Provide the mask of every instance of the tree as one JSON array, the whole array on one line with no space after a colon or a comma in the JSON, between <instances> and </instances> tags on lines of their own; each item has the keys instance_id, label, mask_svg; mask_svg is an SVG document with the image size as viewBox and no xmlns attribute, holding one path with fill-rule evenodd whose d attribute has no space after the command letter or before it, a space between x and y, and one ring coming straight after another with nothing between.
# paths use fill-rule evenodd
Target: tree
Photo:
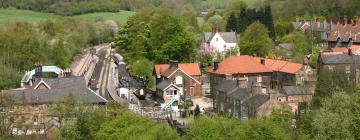
<instances>
[{"instance_id":1,"label":"tree","mask_svg":"<svg viewBox=\"0 0 360 140\"><path fill-rule=\"evenodd\" d=\"M354 117L353 111L355 106L354 102L349 95L343 92L336 92L330 97L325 98L323 102L323 106L321 107L319 112L315 115L314 119L313 128L314 126L313 133L313 137L316 139L353 139L352 130L352 121Z\"/></svg>"},{"instance_id":2,"label":"tree","mask_svg":"<svg viewBox=\"0 0 360 140\"><path fill-rule=\"evenodd\" d=\"M270 5L266 5L268 6L265 6L264 10L264 14L263 23L267 28L269 32L268 33L270 38L275 39L275 32L273 18Z\"/></svg>"},{"instance_id":3,"label":"tree","mask_svg":"<svg viewBox=\"0 0 360 140\"><path fill-rule=\"evenodd\" d=\"M312 103L312 107L317 108L321 106L321 100L326 97L332 96L335 91L343 90L344 91L348 93L352 93L353 92L355 87L354 86L352 82L348 79L348 74L346 74L344 69L337 68L333 70L332 71L325 68L321 68L319 72L318 79L315 90L315 95L313 98Z\"/></svg>"},{"instance_id":4,"label":"tree","mask_svg":"<svg viewBox=\"0 0 360 140\"><path fill-rule=\"evenodd\" d=\"M269 37L267 33L268 31L264 25L259 22L255 22L246 28L246 29L242 34L242 38L241 38L239 43L240 49L240 53L243 54L251 55L256 54L256 55L264 57L272 51L273 43L273 42Z\"/></svg>"},{"instance_id":5,"label":"tree","mask_svg":"<svg viewBox=\"0 0 360 140\"><path fill-rule=\"evenodd\" d=\"M224 23L223 18L219 15L215 15L211 17L210 17L207 22L208 23L210 24L213 29L215 28L222 29L224 25Z\"/></svg>"},{"instance_id":6,"label":"tree","mask_svg":"<svg viewBox=\"0 0 360 140\"><path fill-rule=\"evenodd\" d=\"M149 88L155 90L155 79L153 75L152 74L153 63L147 59L145 58L137 61L130 66L130 72L132 76L138 77L142 77L146 80L147 88Z\"/></svg>"},{"instance_id":7,"label":"tree","mask_svg":"<svg viewBox=\"0 0 360 140\"><path fill-rule=\"evenodd\" d=\"M290 34L291 33L295 30L294 27L291 22L283 21L278 21L276 22L275 23L275 30L276 38L279 39L280 39L286 35Z\"/></svg>"},{"instance_id":8,"label":"tree","mask_svg":"<svg viewBox=\"0 0 360 140\"><path fill-rule=\"evenodd\" d=\"M226 31L236 31L237 21L237 19L234 13L231 13L229 17L228 18L226 26Z\"/></svg>"},{"instance_id":9,"label":"tree","mask_svg":"<svg viewBox=\"0 0 360 140\"><path fill-rule=\"evenodd\" d=\"M144 139L144 138L152 140L158 139L162 140L171 139L179 139L179 137L175 130L169 127L168 125L164 124L155 124L155 122L137 115L131 112L126 111L120 114L115 118L114 119L107 122L103 123L100 130L96 133L96 139L102 140L115 139Z\"/></svg>"},{"instance_id":10,"label":"tree","mask_svg":"<svg viewBox=\"0 0 360 140\"><path fill-rule=\"evenodd\" d=\"M310 41L307 37L306 35L299 31L295 31L287 35L282 38L282 42L292 44L291 53L292 51L292 58L295 62L302 63L305 57L305 55L311 54L312 52L312 46Z\"/></svg>"},{"instance_id":11,"label":"tree","mask_svg":"<svg viewBox=\"0 0 360 140\"><path fill-rule=\"evenodd\" d=\"M188 139L218 139L222 140L231 139L240 139L238 138L247 139L261 139L266 140L264 139L282 140L289 139L288 136L283 129L276 124L271 121L265 120L267 119L247 120L241 121L234 119L222 117L212 117L212 118L204 116L200 116L195 118L192 122L191 121L187 130L185 138Z\"/></svg>"}]
</instances>

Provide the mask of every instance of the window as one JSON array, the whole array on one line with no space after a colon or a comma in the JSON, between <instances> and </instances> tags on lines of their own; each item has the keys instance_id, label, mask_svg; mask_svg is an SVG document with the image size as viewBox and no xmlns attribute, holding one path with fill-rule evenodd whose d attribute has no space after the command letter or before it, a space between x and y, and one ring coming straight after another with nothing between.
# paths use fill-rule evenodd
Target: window
<instances>
[{"instance_id":1,"label":"window","mask_svg":"<svg viewBox=\"0 0 360 140\"><path fill-rule=\"evenodd\" d=\"M330 70L333 70L334 68L334 66L328 66L329 71Z\"/></svg>"},{"instance_id":2,"label":"window","mask_svg":"<svg viewBox=\"0 0 360 140\"><path fill-rule=\"evenodd\" d=\"M190 87L190 95L193 96L194 96L194 88L192 87Z\"/></svg>"},{"instance_id":3,"label":"window","mask_svg":"<svg viewBox=\"0 0 360 140\"><path fill-rule=\"evenodd\" d=\"M217 43L219 39L217 37L216 39Z\"/></svg>"},{"instance_id":4,"label":"window","mask_svg":"<svg viewBox=\"0 0 360 140\"><path fill-rule=\"evenodd\" d=\"M350 74L351 73L350 70L350 66L346 66L346 71L345 69L346 74Z\"/></svg>"},{"instance_id":5,"label":"window","mask_svg":"<svg viewBox=\"0 0 360 140\"><path fill-rule=\"evenodd\" d=\"M172 106L178 106L178 101L174 101L172 104Z\"/></svg>"},{"instance_id":6,"label":"window","mask_svg":"<svg viewBox=\"0 0 360 140\"><path fill-rule=\"evenodd\" d=\"M182 76L176 76L175 81L176 85L180 85L183 84L183 80Z\"/></svg>"},{"instance_id":7,"label":"window","mask_svg":"<svg viewBox=\"0 0 360 140\"><path fill-rule=\"evenodd\" d=\"M257 80L257 82L260 82L258 83L262 82L262 76L260 75L258 75Z\"/></svg>"}]
</instances>

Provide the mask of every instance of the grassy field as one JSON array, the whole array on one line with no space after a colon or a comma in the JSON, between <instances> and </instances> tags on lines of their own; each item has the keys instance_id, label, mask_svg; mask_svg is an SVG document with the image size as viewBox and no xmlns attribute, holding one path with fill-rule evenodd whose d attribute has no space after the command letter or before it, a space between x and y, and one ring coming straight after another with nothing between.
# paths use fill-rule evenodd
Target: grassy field
<instances>
[{"instance_id":1,"label":"grassy field","mask_svg":"<svg viewBox=\"0 0 360 140\"><path fill-rule=\"evenodd\" d=\"M7 9L0 9L0 23L15 22L31 22L29 23L37 22L51 18L55 18L56 17L54 14L48 13L43 13L35 12L27 10L23 10Z\"/></svg>"},{"instance_id":2,"label":"grassy field","mask_svg":"<svg viewBox=\"0 0 360 140\"><path fill-rule=\"evenodd\" d=\"M127 21L127 18L135 14L135 12L127 11L119 11L121 12L114 13L104 12L100 12L96 13L86 14L75 16L73 17L77 17L87 19L92 19L101 18L107 20L114 20L116 22L123 24Z\"/></svg>"},{"instance_id":3,"label":"grassy field","mask_svg":"<svg viewBox=\"0 0 360 140\"><path fill-rule=\"evenodd\" d=\"M226 8L224 7L232 1L233 0L205 0L207 1L203 1L203 4L207 6L208 8L215 7L217 9L221 9ZM261 1L259 0L241 0L243 1L249 5L251 7L256 6L254 5L257 1Z\"/></svg>"},{"instance_id":4,"label":"grassy field","mask_svg":"<svg viewBox=\"0 0 360 140\"><path fill-rule=\"evenodd\" d=\"M0 9L0 23L15 22L19 22L17 21L24 22L28 22L32 23L37 22L44 20L53 18L60 17L60 16L50 13L46 13L36 12L28 10L5 9ZM117 22L122 24L125 23L128 17L134 14L134 12L126 11L119 11L121 12L113 13L100 12L98 13L85 14L81 15L75 16L72 17L94 20L100 18L107 20L113 20Z\"/></svg>"}]
</instances>

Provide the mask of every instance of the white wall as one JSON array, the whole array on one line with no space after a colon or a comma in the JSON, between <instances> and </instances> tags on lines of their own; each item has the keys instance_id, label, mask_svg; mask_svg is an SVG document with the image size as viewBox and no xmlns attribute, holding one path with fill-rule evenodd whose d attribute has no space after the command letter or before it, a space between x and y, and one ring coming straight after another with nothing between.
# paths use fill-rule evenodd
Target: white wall
<instances>
[{"instance_id":1,"label":"white wall","mask_svg":"<svg viewBox=\"0 0 360 140\"><path fill-rule=\"evenodd\" d=\"M212 47L216 49L218 51L216 52L222 53L231 48L233 48L237 46L237 43L226 43L223 39L219 34L220 33L216 33L210 42L210 47Z\"/></svg>"}]
</instances>

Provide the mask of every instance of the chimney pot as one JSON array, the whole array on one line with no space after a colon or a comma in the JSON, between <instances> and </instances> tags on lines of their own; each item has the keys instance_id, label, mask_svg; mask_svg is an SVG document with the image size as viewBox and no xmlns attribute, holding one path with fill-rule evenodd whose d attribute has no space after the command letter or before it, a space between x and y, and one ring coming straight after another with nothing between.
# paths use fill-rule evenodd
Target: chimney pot
<instances>
[{"instance_id":1,"label":"chimney pot","mask_svg":"<svg viewBox=\"0 0 360 140\"><path fill-rule=\"evenodd\" d=\"M168 68L173 68L173 67L177 68L178 66L178 61L176 60L170 60L170 67Z\"/></svg>"},{"instance_id":2,"label":"chimney pot","mask_svg":"<svg viewBox=\"0 0 360 140\"><path fill-rule=\"evenodd\" d=\"M265 58L261 58L260 61L261 64L265 65Z\"/></svg>"},{"instance_id":3,"label":"chimney pot","mask_svg":"<svg viewBox=\"0 0 360 140\"><path fill-rule=\"evenodd\" d=\"M219 62L215 61L214 63L214 67L213 70L216 71L217 70L219 66Z\"/></svg>"},{"instance_id":4,"label":"chimney pot","mask_svg":"<svg viewBox=\"0 0 360 140\"><path fill-rule=\"evenodd\" d=\"M351 56L352 55L352 51L351 48L348 48L348 55Z\"/></svg>"}]
</instances>

